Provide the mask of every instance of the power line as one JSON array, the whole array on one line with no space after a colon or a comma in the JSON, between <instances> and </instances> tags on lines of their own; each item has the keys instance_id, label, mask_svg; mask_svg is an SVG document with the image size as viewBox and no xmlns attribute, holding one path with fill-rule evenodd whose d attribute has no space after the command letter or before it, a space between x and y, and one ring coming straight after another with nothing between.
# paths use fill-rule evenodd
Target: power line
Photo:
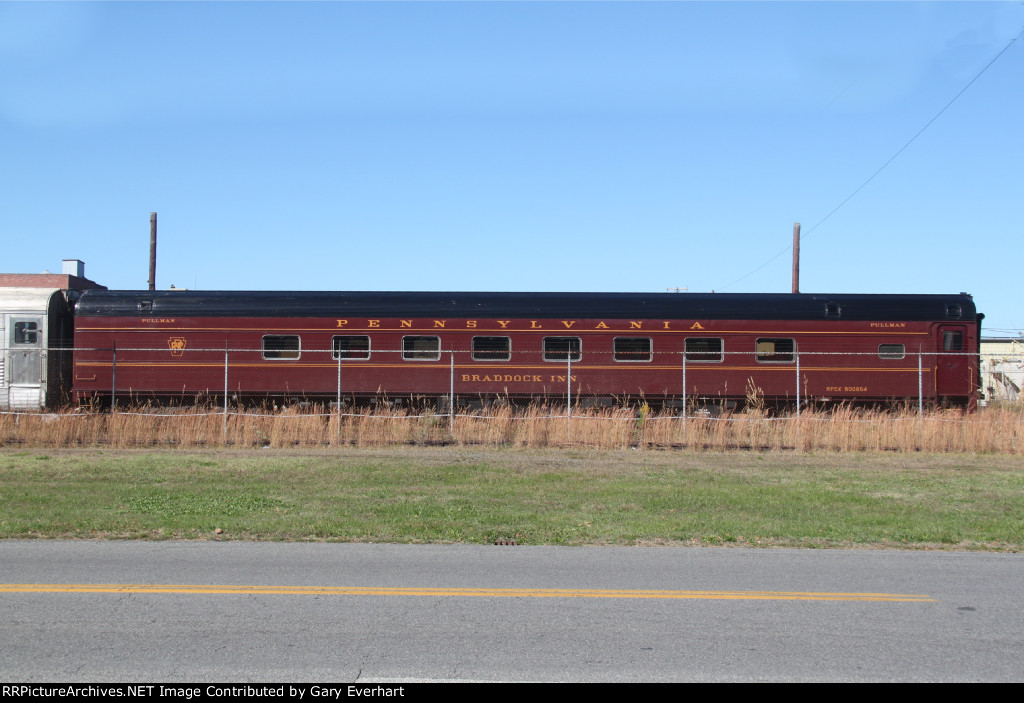
<instances>
[{"instance_id":1,"label":"power line","mask_svg":"<svg viewBox=\"0 0 1024 703\"><path fill-rule=\"evenodd\" d=\"M806 238L869 184L925 131L1004 54L1017 39L1024 35L1024 29L1014 37L950 100L917 132L868 178L848 196L802 235L801 239ZM722 290L727 289L753 275L784 254L792 250L792 246L788 246L753 270L729 284L718 289Z\"/></svg>"}]
</instances>

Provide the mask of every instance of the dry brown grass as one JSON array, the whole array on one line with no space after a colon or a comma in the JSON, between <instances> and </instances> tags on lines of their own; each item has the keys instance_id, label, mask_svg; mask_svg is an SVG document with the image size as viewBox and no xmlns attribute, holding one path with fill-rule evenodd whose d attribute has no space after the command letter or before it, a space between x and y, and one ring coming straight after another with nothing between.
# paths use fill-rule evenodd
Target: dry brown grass
<instances>
[{"instance_id":1,"label":"dry brown grass","mask_svg":"<svg viewBox=\"0 0 1024 703\"><path fill-rule=\"evenodd\" d=\"M0 414L0 444L45 447L138 447L142 446L205 447L294 447L420 445L441 444L507 446L526 448L566 447L617 448L680 448L700 450L745 449L808 452L902 451L907 452L1024 454L1024 406L1001 406L966 415L957 411L933 411L921 418L914 412L857 411L848 408L803 412L800 417L771 417L762 409L717 417L687 417L635 408L574 409L568 419L563 407L536 404L523 408L501 407L454 416L397 409L378 409L359 414L339 414L318 408L224 414L196 409L175 412L147 407L110 413Z\"/></svg>"}]
</instances>

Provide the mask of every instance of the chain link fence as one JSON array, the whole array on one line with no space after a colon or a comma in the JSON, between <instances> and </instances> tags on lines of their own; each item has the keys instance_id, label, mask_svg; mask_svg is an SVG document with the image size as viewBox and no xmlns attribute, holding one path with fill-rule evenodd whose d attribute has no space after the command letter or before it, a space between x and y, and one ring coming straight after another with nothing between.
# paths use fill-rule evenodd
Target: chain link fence
<instances>
[{"instance_id":1,"label":"chain link fence","mask_svg":"<svg viewBox=\"0 0 1024 703\"><path fill-rule=\"evenodd\" d=\"M305 349L271 341L259 349L217 348L153 348L49 349L31 358L9 360L7 376L0 364L0 379L7 394L5 408L78 405L121 408L150 405L216 408L225 413L239 408L319 405L332 408L391 407L433 408L449 414L465 409L479 410L497 404L561 406L567 414L576 408L643 406L673 409L679 416L705 416L757 407L799 414L806 409L839 404L910 406L923 413L928 407L971 404L980 388L982 400L1021 401L1024 367L1020 359L981 356L954 352L893 352L801 351L770 347L753 353L702 349L670 353L625 347L612 354L587 353L574 337L538 352L514 352L497 344L491 348L449 349L414 337L401 349L368 349L336 341L334 349Z\"/></svg>"}]
</instances>

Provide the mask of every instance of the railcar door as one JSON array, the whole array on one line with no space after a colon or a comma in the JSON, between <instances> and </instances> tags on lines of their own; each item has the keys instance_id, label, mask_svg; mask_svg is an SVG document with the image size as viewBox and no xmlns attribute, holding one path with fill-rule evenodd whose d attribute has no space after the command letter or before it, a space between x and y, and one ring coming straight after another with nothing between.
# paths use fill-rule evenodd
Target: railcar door
<instances>
[{"instance_id":1,"label":"railcar door","mask_svg":"<svg viewBox=\"0 0 1024 703\"><path fill-rule=\"evenodd\" d=\"M39 409L44 405L45 387L44 350L43 346L44 330L42 317L12 317L8 324L8 365L9 406L13 409Z\"/></svg>"},{"instance_id":2,"label":"railcar door","mask_svg":"<svg viewBox=\"0 0 1024 703\"><path fill-rule=\"evenodd\" d=\"M950 404L963 405L967 403L972 394L972 372L969 355L966 350L967 328L963 325L938 325L936 339L935 374L936 401L942 404Z\"/></svg>"}]
</instances>

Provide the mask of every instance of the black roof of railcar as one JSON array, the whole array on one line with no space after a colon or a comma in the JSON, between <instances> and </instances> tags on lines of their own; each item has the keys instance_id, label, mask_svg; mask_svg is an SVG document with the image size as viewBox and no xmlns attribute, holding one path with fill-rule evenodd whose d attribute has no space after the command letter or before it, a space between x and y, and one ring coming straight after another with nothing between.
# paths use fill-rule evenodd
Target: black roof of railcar
<instances>
[{"instance_id":1,"label":"black roof of railcar","mask_svg":"<svg viewBox=\"0 0 1024 703\"><path fill-rule=\"evenodd\" d=\"M972 297L964 293L947 295L682 293L566 293L436 292L134 291L90 290L83 293L76 310L77 316L102 317L335 317L356 316L385 317L643 319L887 320L916 321L958 320L973 321L979 318Z\"/></svg>"}]
</instances>

